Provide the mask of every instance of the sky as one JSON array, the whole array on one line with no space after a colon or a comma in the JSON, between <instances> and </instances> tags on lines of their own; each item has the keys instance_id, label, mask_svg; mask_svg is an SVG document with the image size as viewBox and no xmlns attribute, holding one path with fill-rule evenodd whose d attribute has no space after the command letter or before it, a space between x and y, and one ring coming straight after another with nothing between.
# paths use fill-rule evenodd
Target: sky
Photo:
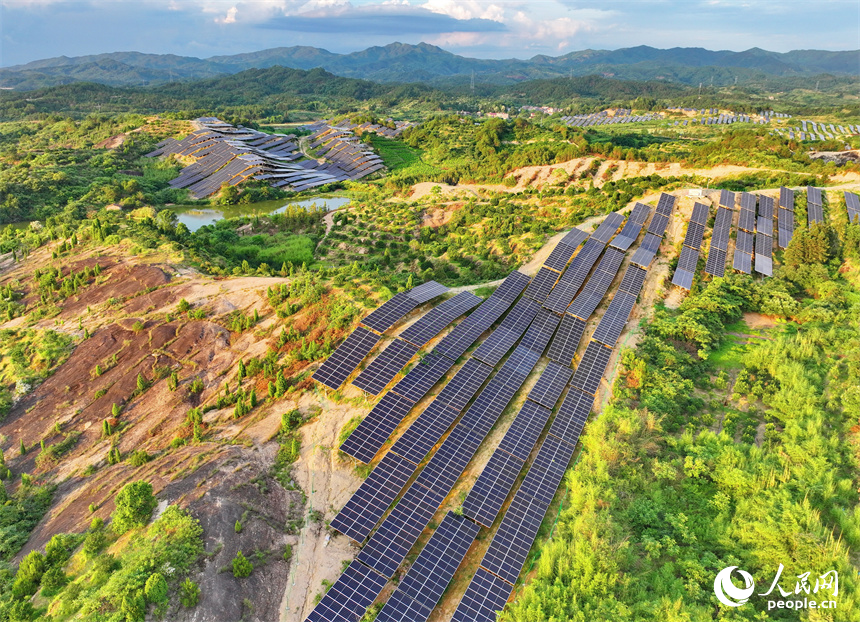
<instances>
[{"instance_id":1,"label":"sky","mask_svg":"<svg viewBox=\"0 0 860 622\"><path fill-rule=\"evenodd\" d=\"M739 51L755 47L781 52L797 49L860 50L860 0L539 0L277 0L0 0L0 67L58 56L75 56L121 51L173 54L203 58L283 46L308 45L343 54L393 42L434 44L460 55L482 58L529 58L539 53L555 56L582 49L614 49L644 45L661 48L688 47Z\"/></svg>"}]
</instances>

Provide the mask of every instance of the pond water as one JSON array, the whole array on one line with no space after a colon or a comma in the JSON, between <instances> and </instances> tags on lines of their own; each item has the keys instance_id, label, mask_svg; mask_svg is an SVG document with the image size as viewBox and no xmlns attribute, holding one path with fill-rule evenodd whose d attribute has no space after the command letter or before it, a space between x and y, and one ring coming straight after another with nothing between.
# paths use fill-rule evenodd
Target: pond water
<instances>
[{"instance_id":1,"label":"pond water","mask_svg":"<svg viewBox=\"0 0 860 622\"><path fill-rule=\"evenodd\" d=\"M178 221L186 225L190 231L195 231L205 225L210 225L224 218L230 218L278 213L285 211L288 205L293 205L303 207L310 207L314 204L330 211L336 210L350 203L350 199L346 197L314 197L307 200L287 202L279 200L260 202L243 205L221 206L185 206L179 205L170 207L177 215Z\"/></svg>"}]
</instances>

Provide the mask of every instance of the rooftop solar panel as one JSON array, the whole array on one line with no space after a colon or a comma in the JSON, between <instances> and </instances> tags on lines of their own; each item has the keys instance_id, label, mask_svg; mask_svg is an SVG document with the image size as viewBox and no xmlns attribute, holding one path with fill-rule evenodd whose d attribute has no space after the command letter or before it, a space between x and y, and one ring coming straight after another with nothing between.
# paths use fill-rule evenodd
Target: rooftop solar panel
<instances>
[{"instance_id":1,"label":"rooftop solar panel","mask_svg":"<svg viewBox=\"0 0 860 622\"><path fill-rule=\"evenodd\" d=\"M472 579L450 622L496 622L498 612L502 611L514 587L483 569L479 567Z\"/></svg>"},{"instance_id":2,"label":"rooftop solar panel","mask_svg":"<svg viewBox=\"0 0 860 622\"><path fill-rule=\"evenodd\" d=\"M474 359L469 359L438 395L436 401L446 404L450 408L458 412L462 411L479 390L492 372L493 368Z\"/></svg>"},{"instance_id":3,"label":"rooftop solar panel","mask_svg":"<svg viewBox=\"0 0 860 622\"><path fill-rule=\"evenodd\" d=\"M353 561L339 578L323 596L306 619L306 622L357 622L365 613L367 609L379 595L387 582L385 578L359 562Z\"/></svg>"},{"instance_id":4,"label":"rooftop solar panel","mask_svg":"<svg viewBox=\"0 0 860 622\"><path fill-rule=\"evenodd\" d=\"M706 225L708 220L709 214L709 208L705 205L696 201L692 210L690 222L698 223L702 225Z\"/></svg>"},{"instance_id":5,"label":"rooftop solar panel","mask_svg":"<svg viewBox=\"0 0 860 622\"><path fill-rule=\"evenodd\" d=\"M402 457L389 451L371 472L331 522L330 526L360 544L368 537L373 528L406 484L416 468L414 464Z\"/></svg>"},{"instance_id":6,"label":"rooftop solar panel","mask_svg":"<svg viewBox=\"0 0 860 622\"><path fill-rule=\"evenodd\" d=\"M397 322L416 307L418 303L406 293L402 292L397 294L379 307L362 320L363 325L379 332L383 332L389 329Z\"/></svg>"},{"instance_id":7,"label":"rooftop solar panel","mask_svg":"<svg viewBox=\"0 0 860 622\"><path fill-rule=\"evenodd\" d=\"M559 273L542 266L523 295L542 304L546 299L559 277Z\"/></svg>"},{"instance_id":8,"label":"rooftop solar panel","mask_svg":"<svg viewBox=\"0 0 860 622\"><path fill-rule=\"evenodd\" d=\"M573 372L570 368L551 361L541 374L537 382L529 393L528 398L547 408L552 409L566 386Z\"/></svg>"},{"instance_id":9,"label":"rooftop solar panel","mask_svg":"<svg viewBox=\"0 0 860 622\"><path fill-rule=\"evenodd\" d=\"M400 582L391 599L382 609L376 619L379 622L424 622L443 594L477 535L479 526L466 519L449 511Z\"/></svg>"},{"instance_id":10,"label":"rooftop solar panel","mask_svg":"<svg viewBox=\"0 0 860 622\"><path fill-rule=\"evenodd\" d=\"M475 482L463 503L463 513L485 527L491 527L524 466L524 462L506 452L496 450L491 457L481 474Z\"/></svg>"},{"instance_id":11,"label":"rooftop solar panel","mask_svg":"<svg viewBox=\"0 0 860 622\"><path fill-rule=\"evenodd\" d=\"M481 566L513 585L519 576L538 531L548 504L528 496L516 494L481 562Z\"/></svg>"},{"instance_id":12,"label":"rooftop solar panel","mask_svg":"<svg viewBox=\"0 0 860 622\"><path fill-rule=\"evenodd\" d=\"M574 448L577 443L581 432L587 421L593 405L594 397L571 386L549 430L549 435L566 442Z\"/></svg>"},{"instance_id":13,"label":"rooftop solar panel","mask_svg":"<svg viewBox=\"0 0 860 622\"><path fill-rule=\"evenodd\" d=\"M586 326L586 322L571 315L565 314L562 319L560 326L551 343L547 354L550 359L562 365L569 366L571 365L580 341Z\"/></svg>"},{"instance_id":14,"label":"rooftop solar panel","mask_svg":"<svg viewBox=\"0 0 860 622\"><path fill-rule=\"evenodd\" d=\"M378 395L418 351L419 347L395 338L353 381L353 385L373 395Z\"/></svg>"},{"instance_id":15,"label":"rooftop solar panel","mask_svg":"<svg viewBox=\"0 0 860 622\"><path fill-rule=\"evenodd\" d=\"M591 235L590 239L593 239L605 245L606 245L618 229L621 224L624 220L624 216L616 212L612 212L606 216L606 217Z\"/></svg>"},{"instance_id":16,"label":"rooftop solar panel","mask_svg":"<svg viewBox=\"0 0 860 622\"><path fill-rule=\"evenodd\" d=\"M389 392L375 405L364 419L341 445L340 450L364 463L370 463L394 430L413 407L414 403L399 395Z\"/></svg>"},{"instance_id":17,"label":"rooftop solar panel","mask_svg":"<svg viewBox=\"0 0 860 622\"><path fill-rule=\"evenodd\" d=\"M332 389L338 389L348 377L358 366L379 340L379 336L364 328L358 326L335 351L314 373L312 378Z\"/></svg>"},{"instance_id":18,"label":"rooftop solar panel","mask_svg":"<svg viewBox=\"0 0 860 622\"><path fill-rule=\"evenodd\" d=\"M711 248L708 255L705 268L705 272L714 276L721 277L725 274L725 264L727 256L727 251L722 249L715 248Z\"/></svg>"},{"instance_id":19,"label":"rooftop solar panel","mask_svg":"<svg viewBox=\"0 0 860 622\"><path fill-rule=\"evenodd\" d=\"M484 301L470 292L462 292L443 302L429 311L429 312L403 331L398 337L419 347L423 346L439 333L446 326L458 317L464 314Z\"/></svg>"},{"instance_id":20,"label":"rooftop solar panel","mask_svg":"<svg viewBox=\"0 0 860 622\"><path fill-rule=\"evenodd\" d=\"M580 363L579 363L571 381L571 385L587 393L596 394L612 352L611 348L597 341L592 341L588 345ZM614 346L614 342L610 345Z\"/></svg>"},{"instance_id":21,"label":"rooftop solar panel","mask_svg":"<svg viewBox=\"0 0 860 622\"><path fill-rule=\"evenodd\" d=\"M384 461L389 455L396 454L404 458L414 465L419 465L439 441L460 413L435 399L429 405L397 440L383 459Z\"/></svg>"},{"instance_id":22,"label":"rooftop solar panel","mask_svg":"<svg viewBox=\"0 0 860 622\"><path fill-rule=\"evenodd\" d=\"M541 309L536 316L520 343L520 348L527 348L535 352L538 356L542 355L554 333L561 319L561 317L546 309Z\"/></svg>"}]
</instances>

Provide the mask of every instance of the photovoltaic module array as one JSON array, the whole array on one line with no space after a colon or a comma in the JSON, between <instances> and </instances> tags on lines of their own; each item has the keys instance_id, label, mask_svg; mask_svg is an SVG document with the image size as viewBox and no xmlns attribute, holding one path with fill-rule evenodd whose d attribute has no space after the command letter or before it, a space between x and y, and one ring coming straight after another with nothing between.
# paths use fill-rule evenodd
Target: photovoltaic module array
<instances>
[{"instance_id":1,"label":"photovoltaic module array","mask_svg":"<svg viewBox=\"0 0 860 622\"><path fill-rule=\"evenodd\" d=\"M723 206L719 206L717 211L710 244L710 248L705 268L705 272L714 276L724 277L727 254L732 222L732 210Z\"/></svg>"},{"instance_id":2,"label":"photovoltaic module array","mask_svg":"<svg viewBox=\"0 0 860 622\"><path fill-rule=\"evenodd\" d=\"M544 303L544 307L557 313L564 313L567 308L582 286L591 270L605 248L604 244L593 238L589 238L584 245L573 259L570 265L562 275Z\"/></svg>"},{"instance_id":3,"label":"photovoltaic module array","mask_svg":"<svg viewBox=\"0 0 860 622\"><path fill-rule=\"evenodd\" d=\"M794 228L794 192L786 187L781 187L778 204L778 216L777 220L778 226L778 246L783 249L787 247L793 236Z\"/></svg>"},{"instance_id":4,"label":"photovoltaic module array","mask_svg":"<svg viewBox=\"0 0 860 622\"><path fill-rule=\"evenodd\" d=\"M702 203L696 202L693 208L681 252L672 283L677 286L690 290L693 282L704 232L709 213L708 207Z\"/></svg>"},{"instance_id":5,"label":"photovoltaic module array","mask_svg":"<svg viewBox=\"0 0 860 622\"><path fill-rule=\"evenodd\" d=\"M556 246L545 261L544 266L560 272L565 268L581 243L588 239L589 234L577 228L573 228L570 232L568 232Z\"/></svg>"},{"instance_id":6,"label":"photovoltaic module array","mask_svg":"<svg viewBox=\"0 0 860 622\"><path fill-rule=\"evenodd\" d=\"M773 244L773 223L774 203L772 198L765 196L759 196L759 211L756 226L755 253L755 260L754 267L755 271L766 276L772 276L773 270L772 258Z\"/></svg>"},{"instance_id":7,"label":"photovoltaic module array","mask_svg":"<svg viewBox=\"0 0 860 622\"><path fill-rule=\"evenodd\" d=\"M622 230L609 244L612 247L625 252L636 240L650 212L650 207L644 204L637 202L634 206Z\"/></svg>"},{"instance_id":8,"label":"photovoltaic module array","mask_svg":"<svg viewBox=\"0 0 860 622\"><path fill-rule=\"evenodd\" d=\"M471 310L484 301L479 297L469 292L462 292L435 307L402 332L398 337L420 348L425 345L455 319Z\"/></svg>"},{"instance_id":9,"label":"photovoltaic module array","mask_svg":"<svg viewBox=\"0 0 860 622\"><path fill-rule=\"evenodd\" d=\"M513 301L526 286L529 279L517 271L508 276L499 288L471 314L453 329L426 358L431 360L428 368L426 360L412 368L373 408L341 446L341 451L363 462L370 463L387 439L411 409L454 364L457 358L510 307Z\"/></svg>"},{"instance_id":10,"label":"photovoltaic module array","mask_svg":"<svg viewBox=\"0 0 860 622\"><path fill-rule=\"evenodd\" d=\"M749 274L751 270L753 253L753 237L756 230L757 213L756 196L750 193L744 192L740 194L740 205L737 238L733 262L733 269Z\"/></svg>"}]
</instances>

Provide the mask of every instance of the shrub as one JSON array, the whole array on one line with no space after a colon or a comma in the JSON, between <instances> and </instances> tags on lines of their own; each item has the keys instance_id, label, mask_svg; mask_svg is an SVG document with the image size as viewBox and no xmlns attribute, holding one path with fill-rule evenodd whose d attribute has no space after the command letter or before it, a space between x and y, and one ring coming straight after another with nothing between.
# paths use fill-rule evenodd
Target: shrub
<instances>
[{"instance_id":1,"label":"shrub","mask_svg":"<svg viewBox=\"0 0 860 622\"><path fill-rule=\"evenodd\" d=\"M167 600L168 592L168 586L164 577L161 573L157 572L150 575L145 584L144 592L147 603L161 603Z\"/></svg>"},{"instance_id":2,"label":"shrub","mask_svg":"<svg viewBox=\"0 0 860 622\"><path fill-rule=\"evenodd\" d=\"M249 576L253 570L253 565L243 554L241 550L240 550L232 561L232 570L235 577L242 578Z\"/></svg>"},{"instance_id":3,"label":"shrub","mask_svg":"<svg viewBox=\"0 0 860 622\"><path fill-rule=\"evenodd\" d=\"M180 586L180 601L183 606L187 608L192 608L198 604L200 595L200 590L199 586L188 578L186 578L184 582Z\"/></svg>"},{"instance_id":4,"label":"shrub","mask_svg":"<svg viewBox=\"0 0 860 622\"><path fill-rule=\"evenodd\" d=\"M46 567L45 558L41 552L34 550L27 554L22 560L19 566L15 581L12 587L12 593L15 598L24 598L32 595L37 591Z\"/></svg>"},{"instance_id":5,"label":"shrub","mask_svg":"<svg viewBox=\"0 0 860 622\"><path fill-rule=\"evenodd\" d=\"M115 533L122 534L133 528L145 525L148 521L154 508L157 504L151 484L144 481L137 481L125 485L116 496L116 508L112 515L112 527Z\"/></svg>"},{"instance_id":6,"label":"shrub","mask_svg":"<svg viewBox=\"0 0 860 622\"><path fill-rule=\"evenodd\" d=\"M136 450L128 459L128 461L131 466L138 467L142 466L151 460L153 458L144 450Z\"/></svg>"}]
</instances>

